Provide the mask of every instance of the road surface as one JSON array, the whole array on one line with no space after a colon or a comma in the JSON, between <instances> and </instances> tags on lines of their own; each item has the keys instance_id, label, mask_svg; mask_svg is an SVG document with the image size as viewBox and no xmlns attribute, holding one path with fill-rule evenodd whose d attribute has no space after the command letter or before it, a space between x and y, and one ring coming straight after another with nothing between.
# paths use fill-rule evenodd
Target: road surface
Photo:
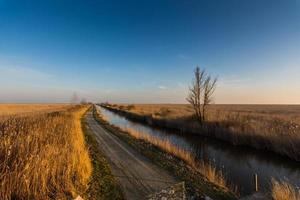
<instances>
[{"instance_id":1,"label":"road surface","mask_svg":"<svg viewBox=\"0 0 300 200\"><path fill-rule=\"evenodd\" d=\"M161 169L155 165L149 160L143 156L117 137L100 126L98 122L93 118L92 112L88 112L86 116L87 123L89 128L93 131L101 149L108 159L110 165L112 170L113 175L117 177L123 190L126 199L131 200L137 200L146 199L146 196L152 194L177 183L178 181L167 172Z\"/></svg>"}]
</instances>

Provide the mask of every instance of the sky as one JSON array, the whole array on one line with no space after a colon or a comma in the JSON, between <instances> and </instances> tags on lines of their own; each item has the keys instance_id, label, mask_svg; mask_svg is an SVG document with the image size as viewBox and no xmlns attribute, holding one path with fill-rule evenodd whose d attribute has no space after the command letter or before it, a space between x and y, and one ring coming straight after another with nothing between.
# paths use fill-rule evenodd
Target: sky
<instances>
[{"instance_id":1,"label":"sky","mask_svg":"<svg viewBox=\"0 0 300 200\"><path fill-rule=\"evenodd\" d=\"M300 104L300 0L149 0L115 0L99 1L56 0L30 1L0 0L0 103L27 103L70 102L74 93L80 97L96 102L109 101L119 103L185 103L194 68L198 66L219 79L214 96L214 103L223 104Z\"/></svg>"}]
</instances>

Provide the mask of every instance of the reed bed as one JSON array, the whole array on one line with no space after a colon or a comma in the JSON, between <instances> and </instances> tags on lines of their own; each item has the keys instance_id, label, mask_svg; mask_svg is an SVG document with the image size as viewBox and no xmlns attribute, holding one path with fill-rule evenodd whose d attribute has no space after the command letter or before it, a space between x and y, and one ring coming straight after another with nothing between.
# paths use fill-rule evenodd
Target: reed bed
<instances>
[{"instance_id":1,"label":"reed bed","mask_svg":"<svg viewBox=\"0 0 300 200\"><path fill-rule=\"evenodd\" d=\"M6 200L15 199L69 199L75 197L86 189L91 174L92 168L88 150L86 147L81 127L80 119L87 108L86 106L67 106L62 111L32 113L27 115L22 116L14 115L0 120L0 178L1 182L0 189L0 199Z\"/></svg>"},{"instance_id":2,"label":"reed bed","mask_svg":"<svg viewBox=\"0 0 300 200\"><path fill-rule=\"evenodd\" d=\"M144 134L136 130L129 128L123 128L122 130L128 133L135 138L138 139L144 140L152 144L173 155L183 160L184 161L195 170L199 172L205 177L206 177L208 181L225 189L229 189L228 185L221 171L219 171L211 164L196 161L196 160L192 154L186 150L177 146L168 140L166 139L162 139L152 135Z\"/></svg>"},{"instance_id":3,"label":"reed bed","mask_svg":"<svg viewBox=\"0 0 300 200\"><path fill-rule=\"evenodd\" d=\"M298 187L298 189L293 186L287 182L285 181L276 181L274 178L272 181L272 190L271 195L273 199L274 200L299 200L300 198L300 190Z\"/></svg>"},{"instance_id":4,"label":"reed bed","mask_svg":"<svg viewBox=\"0 0 300 200\"><path fill-rule=\"evenodd\" d=\"M68 107L72 107L71 106L70 104L0 104L0 117L7 116L16 115L20 115L36 113L42 113L49 112L60 111L64 110Z\"/></svg>"}]
</instances>

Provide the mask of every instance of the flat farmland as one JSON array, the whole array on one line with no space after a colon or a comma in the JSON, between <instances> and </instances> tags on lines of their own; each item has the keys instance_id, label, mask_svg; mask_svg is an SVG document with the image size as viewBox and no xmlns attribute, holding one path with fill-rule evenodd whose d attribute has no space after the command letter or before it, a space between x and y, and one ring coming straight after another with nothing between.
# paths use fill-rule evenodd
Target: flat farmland
<instances>
[{"instance_id":1,"label":"flat farmland","mask_svg":"<svg viewBox=\"0 0 300 200\"><path fill-rule=\"evenodd\" d=\"M0 104L0 116L4 116L31 113L39 112L43 112L60 111L65 109L66 108L72 106L69 104Z\"/></svg>"},{"instance_id":2,"label":"flat farmland","mask_svg":"<svg viewBox=\"0 0 300 200\"><path fill-rule=\"evenodd\" d=\"M254 117L258 117L273 118L277 117L283 119L297 121L300 123L300 105L227 105L215 104L209 106L208 111L209 120L217 120L221 117L227 114L231 114L250 115ZM117 107L129 110L131 112L144 115L151 115L158 118L168 118L173 119L185 117L193 115L193 109L191 105L185 104L119 104Z\"/></svg>"}]
</instances>

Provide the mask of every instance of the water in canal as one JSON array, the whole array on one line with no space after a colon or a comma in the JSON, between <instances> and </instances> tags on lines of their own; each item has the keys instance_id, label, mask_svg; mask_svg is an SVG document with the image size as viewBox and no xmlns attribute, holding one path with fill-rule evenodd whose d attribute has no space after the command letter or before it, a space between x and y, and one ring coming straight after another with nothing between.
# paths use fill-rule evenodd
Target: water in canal
<instances>
[{"instance_id":1,"label":"water in canal","mask_svg":"<svg viewBox=\"0 0 300 200\"><path fill-rule=\"evenodd\" d=\"M286 180L295 185L300 187L300 163L289 160L271 153L255 150L251 150L246 148L236 147L208 138L199 136L192 136L187 134L183 136L166 130L158 129L136 122L130 121L124 117L98 106L102 113L109 121L113 125L123 128L129 128L134 129L143 133L157 136L161 138L170 140L174 144L191 152L198 159L203 161L212 163L225 174L226 179L238 187L241 195L245 195L253 193L253 175L258 173L259 185L259 189L262 191L269 191L272 177L277 179Z\"/></svg>"}]
</instances>

